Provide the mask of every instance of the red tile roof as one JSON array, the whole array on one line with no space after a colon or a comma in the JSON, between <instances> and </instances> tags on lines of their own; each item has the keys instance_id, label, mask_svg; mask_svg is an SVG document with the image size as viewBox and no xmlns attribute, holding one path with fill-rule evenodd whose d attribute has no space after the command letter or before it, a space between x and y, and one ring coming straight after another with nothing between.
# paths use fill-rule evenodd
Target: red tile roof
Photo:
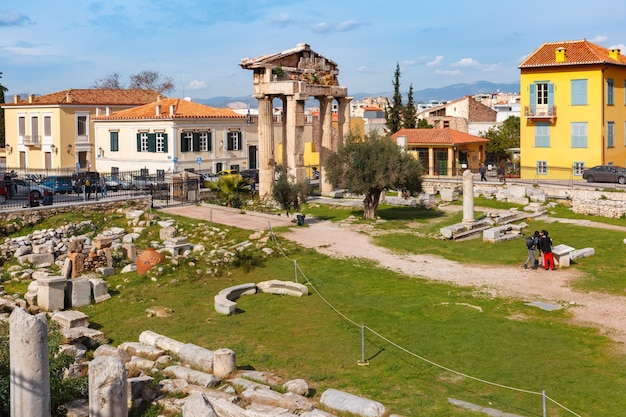
<instances>
[{"instance_id":1,"label":"red tile roof","mask_svg":"<svg viewBox=\"0 0 626 417\"><path fill-rule=\"evenodd\" d=\"M230 109L224 108L216 108L178 98L172 98L153 102L145 105L115 112L108 116L103 116L91 117L95 120L111 120L150 119L213 118L246 119L248 116L239 114ZM173 115L170 115L170 107L173 106ZM159 110L159 114L157 117L157 106L160 106Z\"/></svg>"},{"instance_id":2,"label":"red tile roof","mask_svg":"<svg viewBox=\"0 0 626 417\"><path fill-rule=\"evenodd\" d=\"M580 65L603 64L626 65L626 56L620 53L618 61L610 57L610 50L583 39L583 40L553 42L545 43L525 59L519 66L520 69L527 68ZM565 48L565 60L562 62L556 62L556 55L555 50L558 48Z\"/></svg>"},{"instance_id":3,"label":"red tile roof","mask_svg":"<svg viewBox=\"0 0 626 417\"><path fill-rule=\"evenodd\" d=\"M34 96L31 104L28 97L22 97L18 103L6 103L2 106L22 106L26 105L30 106L53 105L83 105L102 106L109 105L132 106L142 105L157 100L160 94L153 90L131 89L71 89L45 95Z\"/></svg>"},{"instance_id":4,"label":"red tile roof","mask_svg":"<svg viewBox=\"0 0 626 417\"><path fill-rule=\"evenodd\" d=\"M472 135L452 129L445 128L443 129L402 129L390 136L395 142L399 136L405 136L407 139L407 144L416 145L422 145L426 146L431 145L446 145L451 146L463 144L474 144L485 143L489 141L488 139Z\"/></svg>"}]
</instances>

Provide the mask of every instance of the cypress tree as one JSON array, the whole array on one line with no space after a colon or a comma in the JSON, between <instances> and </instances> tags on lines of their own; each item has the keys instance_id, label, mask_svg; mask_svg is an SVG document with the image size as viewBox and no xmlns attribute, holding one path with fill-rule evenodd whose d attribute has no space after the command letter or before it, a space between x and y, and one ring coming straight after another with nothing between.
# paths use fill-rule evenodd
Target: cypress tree
<instances>
[{"instance_id":1,"label":"cypress tree","mask_svg":"<svg viewBox=\"0 0 626 417\"><path fill-rule=\"evenodd\" d=\"M413 88L411 83L408 93L407 98L407 104L403 108L403 117L402 126L403 128L412 129L416 128L417 124L416 119L417 110L414 102L413 95Z\"/></svg>"},{"instance_id":2,"label":"cypress tree","mask_svg":"<svg viewBox=\"0 0 626 417\"><path fill-rule=\"evenodd\" d=\"M388 104L385 110L385 127L390 134L397 132L402 126L402 115L403 111L402 98L400 91L400 70L398 62L394 74L394 78L392 82L394 88L394 92L392 102Z\"/></svg>"}]
</instances>

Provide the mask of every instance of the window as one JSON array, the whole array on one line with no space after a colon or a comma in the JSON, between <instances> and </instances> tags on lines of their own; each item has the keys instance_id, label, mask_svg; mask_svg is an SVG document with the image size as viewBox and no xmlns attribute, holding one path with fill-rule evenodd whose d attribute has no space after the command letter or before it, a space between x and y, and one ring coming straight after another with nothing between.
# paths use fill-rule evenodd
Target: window
<instances>
[{"instance_id":1,"label":"window","mask_svg":"<svg viewBox=\"0 0 626 417\"><path fill-rule=\"evenodd\" d=\"M581 80L571 80L571 106L583 105L587 105L587 82L586 78Z\"/></svg>"},{"instance_id":2,"label":"window","mask_svg":"<svg viewBox=\"0 0 626 417\"><path fill-rule=\"evenodd\" d=\"M110 151L115 152L119 151L119 132L115 131L116 132L110 132Z\"/></svg>"},{"instance_id":3,"label":"window","mask_svg":"<svg viewBox=\"0 0 626 417\"><path fill-rule=\"evenodd\" d=\"M583 172L585 169L585 163L583 162L574 162L573 167L574 172L574 176L582 176Z\"/></svg>"},{"instance_id":4,"label":"window","mask_svg":"<svg viewBox=\"0 0 626 417\"><path fill-rule=\"evenodd\" d=\"M228 133L228 137L227 150L240 150L241 148L241 131L231 131L229 132Z\"/></svg>"},{"instance_id":5,"label":"window","mask_svg":"<svg viewBox=\"0 0 626 417\"><path fill-rule=\"evenodd\" d=\"M168 152L167 134L163 132L151 133L145 132L141 132L137 134L137 150L140 152Z\"/></svg>"},{"instance_id":6,"label":"window","mask_svg":"<svg viewBox=\"0 0 626 417\"><path fill-rule=\"evenodd\" d=\"M80 136L86 136L87 134L87 116L80 115L78 116L77 117L77 135Z\"/></svg>"},{"instance_id":7,"label":"window","mask_svg":"<svg viewBox=\"0 0 626 417\"><path fill-rule=\"evenodd\" d=\"M199 151L209 151L210 149L210 132L200 132L199 135Z\"/></svg>"},{"instance_id":8,"label":"window","mask_svg":"<svg viewBox=\"0 0 626 417\"><path fill-rule=\"evenodd\" d=\"M607 105L613 105L614 103L614 80L612 79L607 79Z\"/></svg>"},{"instance_id":9,"label":"window","mask_svg":"<svg viewBox=\"0 0 626 417\"><path fill-rule=\"evenodd\" d=\"M18 119L18 135L23 138L26 134L26 128L25 126L26 120L25 116L19 116Z\"/></svg>"},{"instance_id":10,"label":"window","mask_svg":"<svg viewBox=\"0 0 626 417\"><path fill-rule=\"evenodd\" d=\"M615 146L614 143L614 122L608 122L607 125L607 147L611 148Z\"/></svg>"},{"instance_id":11,"label":"window","mask_svg":"<svg viewBox=\"0 0 626 417\"><path fill-rule=\"evenodd\" d=\"M51 116L49 116L45 115L43 121L43 134L45 137L49 137L52 136L51 127Z\"/></svg>"},{"instance_id":12,"label":"window","mask_svg":"<svg viewBox=\"0 0 626 417\"><path fill-rule=\"evenodd\" d=\"M540 105L544 104L548 104L548 83L540 83L536 84L537 93L536 97L537 99L536 104Z\"/></svg>"},{"instance_id":13,"label":"window","mask_svg":"<svg viewBox=\"0 0 626 417\"><path fill-rule=\"evenodd\" d=\"M193 133L191 132L183 132L181 135L181 152L189 152L193 150Z\"/></svg>"},{"instance_id":14,"label":"window","mask_svg":"<svg viewBox=\"0 0 626 417\"><path fill-rule=\"evenodd\" d=\"M550 147L550 124L546 122L535 123L534 129L535 131L535 147Z\"/></svg>"},{"instance_id":15,"label":"window","mask_svg":"<svg viewBox=\"0 0 626 417\"><path fill-rule=\"evenodd\" d=\"M161 132L157 132L156 135L156 152L164 152L165 147L166 137L165 133Z\"/></svg>"},{"instance_id":16,"label":"window","mask_svg":"<svg viewBox=\"0 0 626 417\"><path fill-rule=\"evenodd\" d=\"M147 152L148 150L148 133L144 132L142 133L140 133L140 141L138 149L138 151L143 152Z\"/></svg>"},{"instance_id":17,"label":"window","mask_svg":"<svg viewBox=\"0 0 626 417\"><path fill-rule=\"evenodd\" d=\"M32 116L31 119L31 137L33 142L38 142L39 138L39 127L38 116Z\"/></svg>"},{"instance_id":18,"label":"window","mask_svg":"<svg viewBox=\"0 0 626 417\"><path fill-rule=\"evenodd\" d=\"M571 122L571 148L587 148L587 122Z\"/></svg>"},{"instance_id":19,"label":"window","mask_svg":"<svg viewBox=\"0 0 626 417\"><path fill-rule=\"evenodd\" d=\"M547 167L547 161L537 161L536 166L537 174L547 174L548 170Z\"/></svg>"}]
</instances>

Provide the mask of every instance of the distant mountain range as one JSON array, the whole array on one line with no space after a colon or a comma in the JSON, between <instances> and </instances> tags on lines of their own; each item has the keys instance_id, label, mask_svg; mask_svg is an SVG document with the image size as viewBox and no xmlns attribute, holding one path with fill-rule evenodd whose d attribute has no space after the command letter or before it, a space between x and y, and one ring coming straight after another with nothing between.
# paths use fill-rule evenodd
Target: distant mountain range
<instances>
[{"instance_id":1,"label":"distant mountain range","mask_svg":"<svg viewBox=\"0 0 626 417\"><path fill-rule=\"evenodd\" d=\"M455 84L439 88L430 88L419 90L413 92L415 103L426 102L431 100L444 101L456 100L469 95L493 93L500 92L519 93L520 88L519 83L493 83L485 81L479 81L472 83ZM236 108L258 108L258 101L250 95L238 97L221 96L203 99L199 98L192 98L193 102L199 103L218 108L223 108L227 107ZM348 93L355 100L361 100L367 97L393 97L393 91L388 91L384 92L370 92ZM307 102L307 106L316 107L319 105L317 100L311 99ZM13 96L6 95L5 102L9 103L13 102ZM280 100L275 100L275 106L281 106ZM403 99L406 100L406 91L403 91ZM22 98L27 97L29 94L20 94Z\"/></svg>"},{"instance_id":2,"label":"distant mountain range","mask_svg":"<svg viewBox=\"0 0 626 417\"><path fill-rule=\"evenodd\" d=\"M519 93L520 87L519 83L493 83L485 81L479 81L472 83L455 84L439 88L430 88L414 91L413 94L415 102L427 102L431 100L444 101L456 100L469 95L493 93L500 92ZM218 108L230 107L239 108L257 108L258 104L257 100L250 96L234 97L221 96L206 99L192 98L192 101ZM361 100L367 97L377 97L381 96L391 98L393 95L393 91L369 93L361 92L348 94L355 100ZM309 106L319 106L316 100L311 99ZM402 92L405 95L404 100L406 100L406 92Z\"/></svg>"}]
</instances>

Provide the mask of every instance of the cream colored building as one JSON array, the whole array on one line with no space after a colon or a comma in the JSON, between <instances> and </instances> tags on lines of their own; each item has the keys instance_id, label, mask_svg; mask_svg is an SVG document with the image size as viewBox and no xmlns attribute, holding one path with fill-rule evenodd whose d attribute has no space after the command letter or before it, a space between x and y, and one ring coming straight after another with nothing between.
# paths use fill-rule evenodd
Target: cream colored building
<instances>
[{"instance_id":1,"label":"cream colored building","mask_svg":"<svg viewBox=\"0 0 626 417\"><path fill-rule=\"evenodd\" d=\"M173 98L155 101L142 106L113 113L107 116L93 117L97 170L105 172L143 170L147 174L170 173L188 170L216 173L224 169L240 170L257 168L257 145L256 135L249 134L249 118L230 109L215 108L178 98Z\"/></svg>"},{"instance_id":2,"label":"cream colored building","mask_svg":"<svg viewBox=\"0 0 626 417\"><path fill-rule=\"evenodd\" d=\"M6 169L27 170L32 171L58 169L89 169L95 166L96 157L92 119L94 116L106 114L156 101L159 94L152 90L73 89L40 96L29 95L24 99L16 95L13 102L1 104L5 111L5 122L6 144L5 149Z\"/></svg>"}]
</instances>

